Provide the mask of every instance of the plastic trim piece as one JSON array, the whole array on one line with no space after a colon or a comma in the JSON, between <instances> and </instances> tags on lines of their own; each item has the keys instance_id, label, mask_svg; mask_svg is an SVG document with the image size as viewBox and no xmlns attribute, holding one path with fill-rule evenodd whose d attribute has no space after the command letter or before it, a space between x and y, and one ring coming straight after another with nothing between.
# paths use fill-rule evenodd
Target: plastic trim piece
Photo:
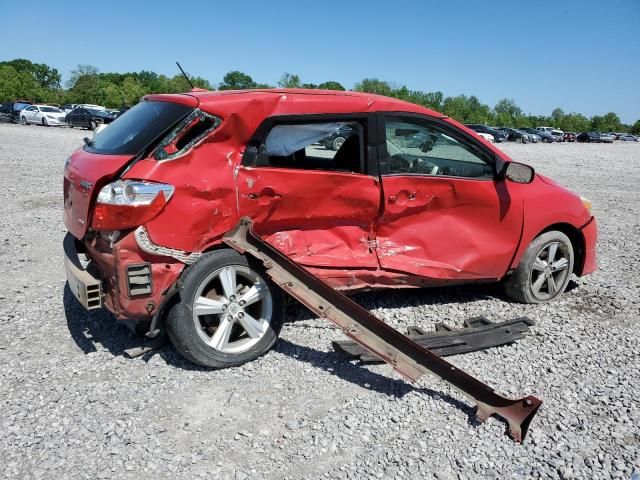
<instances>
[{"instance_id":1,"label":"plastic trim piece","mask_svg":"<svg viewBox=\"0 0 640 480\"><path fill-rule=\"evenodd\" d=\"M136 242L141 250L152 255L166 256L174 258L188 265L194 263L202 254L197 252L191 253L154 244L149 237L148 233L144 227L145 226L140 226L135 230L134 234Z\"/></svg>"},{"instance_id":2,"label":"plastic trim piece","mask_svg":"<svg viewBox=\"0 0 640 480\"><path fill-rule=\"evenodd\" d=\"M453 329L443 323L436 323L434 332L426 332L422 328L413 326L408 328L407 336L434 353L442 357L467 353L490 348L511 343L524 337L528 332L530 326L534 325L533 321L527 317L521 317L497 323L492 322L484 317L475 317L464 320L464 329ZM374 363L382 361L353 341L333 341L334 350L338 351L367 363Z\"/></svg>"},{"instance_id":3,"label":"plastic trim piece","mask_svg":"<svg viewBox=\"0 0 640 480\"><path fill-rule=\"evenodd\" d=\"M474 400L477 406L476 417L482 421L495 414L507 421L511 437L520 443L526 436L530 423L543 402L532 395L523 398L511 399L501 396L487 385L456 367L380 320L362 307L301 267L279 251L252 233L253 220L244 216L234 229L223 237L224 242L239 252L249 254L263 263L269 276L283 289L318 315L336 324L351 338L367 350L391 365L398 372L410 380L415 381L427 372L434 374Z\"/></svg>"}]
</instances>

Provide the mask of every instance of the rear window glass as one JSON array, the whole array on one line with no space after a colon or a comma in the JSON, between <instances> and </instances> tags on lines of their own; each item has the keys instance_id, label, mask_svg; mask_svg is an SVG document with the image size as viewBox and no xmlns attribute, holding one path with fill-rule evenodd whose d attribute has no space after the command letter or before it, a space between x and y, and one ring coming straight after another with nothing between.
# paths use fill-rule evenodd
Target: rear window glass
<instances>
[{"instance_id":1,"label":"rear window glass","mask_svg":"<svg viewBox=\"0 0 640 480\"><path fill-rule=\"evenodd\" d=\"M85 146L85 150L93 153L112 154L137 154L191 112L193 108L181 104L166 102L154 102L144 101L129 110L114 121L106 128L95 136L91 145Z\"/></svg>"}]
</instances>

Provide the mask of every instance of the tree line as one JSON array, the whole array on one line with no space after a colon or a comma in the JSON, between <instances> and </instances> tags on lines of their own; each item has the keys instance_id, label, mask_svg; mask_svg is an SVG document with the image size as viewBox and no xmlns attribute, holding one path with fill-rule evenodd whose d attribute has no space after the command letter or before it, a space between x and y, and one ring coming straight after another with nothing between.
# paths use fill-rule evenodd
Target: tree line
<instances>
[{"instance_id":1,"label":"tree line","mask_svg":"<svg viewBox=\"0 0 640 480\"><path fill-rule=\"evenodd\" d=\"M57 69L45 64L34 63L24 58L0 62L0 102L22 99L38 102L59 104L70 103L86 103L99 104L111 108L135 104L144 95L154 93L178 93L188 91L192 88L180 73L171 77L146 70L125 73L101 72L92 65L78 65L63 88L61 76ZM459 95L445 97L441 91L429 92L413 90L374 78L365 78L353 86L353 90L389 96L427 107L442 113L463 123L474 123L519 128L534 127L544 125L558 128L564 131L582 132L591 130L640 133L640 119L633 126L623 124L616 113L610 112L604 115L595 115L589 118L579 113L566 113L560 108L554 109L549 116L525 114L513 99L502 99L492 107L483 103L475 96ZM217 85L202 77L189 77L195 87L211 90L221 90L263 88L272 88L276 86L257 82L248 74L238 71L229 71ZM319 84L303 83L299 76L291 73L284 73L277 83L277 87L346 90L338 81L329 80Z\"/></svg>"}]
</instances>

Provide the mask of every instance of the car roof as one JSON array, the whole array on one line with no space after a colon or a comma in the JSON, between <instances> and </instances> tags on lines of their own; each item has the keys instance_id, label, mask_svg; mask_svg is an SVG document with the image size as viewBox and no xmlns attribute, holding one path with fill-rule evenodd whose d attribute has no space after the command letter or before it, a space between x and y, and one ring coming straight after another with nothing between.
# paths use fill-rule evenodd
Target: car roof
<instances>
[{"instance_id":1,"label":"car roof","mask_svg":"<svg viewBox=\"0 0 640 480\"><path fill-rule=\"evenodd\" d=\"M363 113L375 111L399 111L421 113L444 118L444 115L421 106L400 100L375 94L359 92L310 89L264 89L209 91L195 89L189 93L174 95L148 95L144 99L155 100L176 101L180 103L194 104L194 101L186 101L175 97L192 97L195 101L195 105L208 112L221 114L237 112L239 107L249 104L255 107L260 106L268 109L264 116L277 114L350 113Z\"/></svg>"},{"instance_id":2,"label":"car roof","mask_svg":"<svg viewBox=\"0 0 640 480\"><path fill-rule=\"evenodd\" d=\"M210 91L195 88L191 92L180 94L151 94L142 98L146 101L167 101L197 107L206 112L223 118L225 121L219 132L224 135L229 128L229 134L237 137L239 141L247 141L265 118L278 115L347 114L377 112L396 112L415 113L435 117L473 134L473 131L447 116L435 111L406 101L375 94L360 92L311 89L261 89ZM484 140L485 145L499 157L508 161L508 156Z\"/></svg>"}]
</instances>

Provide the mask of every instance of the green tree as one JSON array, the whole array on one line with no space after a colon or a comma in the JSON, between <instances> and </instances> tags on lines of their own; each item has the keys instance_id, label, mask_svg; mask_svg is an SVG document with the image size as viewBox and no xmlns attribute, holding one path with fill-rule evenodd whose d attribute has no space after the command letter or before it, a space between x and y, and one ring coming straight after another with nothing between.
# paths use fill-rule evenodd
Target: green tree
<instances>
[{"instance_id":1,"label":"green tree","mask_svg":"<svg viewBox=\"0 0 640 480\"><path fill-rule=\"evenodd\" d=\"M76 82L82 77L87 76L97 76L99 71L96 66L88 65L82 65L78 64L76 68L70 72L70 76L67 82L67 87L71 89L75 86Z\"/></svg>"},{"instance_id":2,"label":"green tree","mask_svg":"<svg viewBox=\"0 0 640 480\"><path fill-rule=\"evenodd\" d=\"M640 135L640 120L637 120L631 128L629 132L635 135Z\"/></svg>"},{"instance_id":3,"label":"green tree","mask_svg":"<svg viewBox=\"0 0 640 480\"><path fill-rule=\"evenodd\" d=\"M218 86L219 90L238 90L256 88L256 83L251 76L242 72L235 70L237 71L230 71L223 77L223 81Z\"/></svg>"},{"instance_id":4,"label":"green tree","mask_svg":"<svg viewBox=\"0 0 640 480\"><path fill-rule=\"evenodd\" d=\"M301 81L299 76L291 73L285 72L280 78L278 82L278 86L282 88L301 88Z\"/></svg>"},{"instance_id":5,"label":"green tree","mask_svg":"<svg viewBox=\"0 0 640 480\"><path fill-rule=\"evenodd\" d=\"M132 105L138 103L141 97L145 95L145 91L137 80L133 76L129 76L124 79L121 90L122 93L123 101L126 105Z\"/></svg>"},{"instance_id":6,"label":"green tree","mask_svg":"<svg viewBox=\"0 0 640 480\"><path fill-rule=\"evenodd\" d=\"M319 84L318 87L319 89L332 90L343 91L347 90L338 82L334 81L329 81Z\"/></svg>"},{"instance_id":7,"label":"green tree","mask_svg":"<svg viewBox=\"0 0 640 480\"><path fill-rule=\"evenodd\" d=\"M355 84L354 88L355 91L378 94L388 96L392 96L393 90L388 82L373 78L366 78L361 81Z\"/></svg>"}]
</instances>

